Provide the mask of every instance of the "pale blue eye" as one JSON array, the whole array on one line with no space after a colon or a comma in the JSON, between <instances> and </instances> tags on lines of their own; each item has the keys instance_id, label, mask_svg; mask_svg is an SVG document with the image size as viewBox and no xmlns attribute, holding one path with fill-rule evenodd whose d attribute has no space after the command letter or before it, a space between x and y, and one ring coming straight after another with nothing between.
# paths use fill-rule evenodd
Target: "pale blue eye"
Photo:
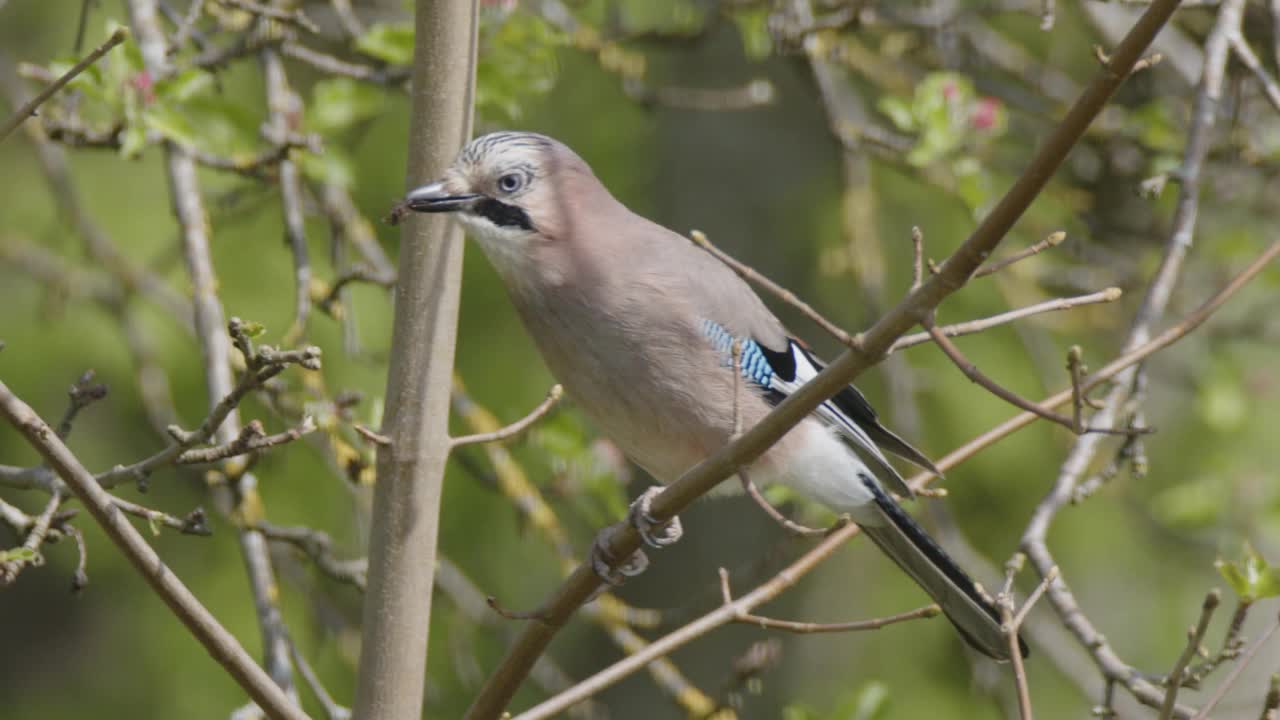
<instances>
[{"instance_id":1,"label":"pale blue eye","mask_svg":"<svg viewBox=\"0 0 1280 720\"><path fill-rule=\"evenodd\" d=\"M519 189L523 182L523 178L519 174L511 173L500 177L498 181L498 188L504 192L510 193Z\"/></svg>"}]
</instances>

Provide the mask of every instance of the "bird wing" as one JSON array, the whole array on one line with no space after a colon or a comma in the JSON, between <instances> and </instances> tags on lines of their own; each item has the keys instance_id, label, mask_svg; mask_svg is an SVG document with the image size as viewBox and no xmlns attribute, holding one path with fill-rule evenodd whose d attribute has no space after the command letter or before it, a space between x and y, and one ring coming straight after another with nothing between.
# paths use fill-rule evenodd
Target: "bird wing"
<instances>
[{"instance_id":1,"label":"bird wing","mask_svg":"<svg viewBox=\"0 0 1280 720\"><path fill-rule=\"evenodd\" d=\"M818 406L813 414L838 432L859 457L895 492L908 497L914 494L902 477L886 458L881 447L933 472L938 472L925 455L881 425L875 412L863 395L854 386L848 386ZM723 326L711 320L704 320L702 330L728 364L732 364L734 340L741 340L738 364L743 377L761 389L766 400L775 406L822 371L823 365L796 340L787 337L783 349L776 350L753 338L737 338Z\"/></svg>"},{"instance_id":2,"label":"bird wing","mask_svg":"<svg viewBox=\"0 0 1280 720\"><path fill-rule=\"evenodd\" d=\"M740 359L742 375L763 389L765 398L775 405L823 370L824 365L788 332L745 281L718 260L686 239L637 215L639 225L653 232L645 237L662 239L659 252L652 242L630 244L646 251L633 259L636 268L650 266L650 273L670 285L669 295L689 298L689 310L702 320L701 332L713 342L725 364L732 365L731 349L735 339L743 340ZM836 430L865 463L894 491L909 498L913 494L900 474L890 465L881 448L935 473L939 470L925 455L879 423L877 414L862 394L850 385L818 407L814 415Z\"/></svg>"}]
</instances>

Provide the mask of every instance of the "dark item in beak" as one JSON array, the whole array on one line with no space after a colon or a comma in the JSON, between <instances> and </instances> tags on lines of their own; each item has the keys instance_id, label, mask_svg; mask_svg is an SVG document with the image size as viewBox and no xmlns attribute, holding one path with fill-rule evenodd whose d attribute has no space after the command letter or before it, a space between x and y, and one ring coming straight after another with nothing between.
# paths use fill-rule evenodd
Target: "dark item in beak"
<instances>
[{"instance_id":1,"label":"dark item in beak","mask_svg":"<svg viewBox=\"0 0 1280 720\"><path fill-rule=\"evenodd\" d=\"M484 196L476 194L449 195L441 182L435 182L415 189L409 192L404 199L393 207L385 220L388 224L396 225L410 212L425 212L429 213L452 212L467 209L475 205Z\"/></svg>"}]
</instances>

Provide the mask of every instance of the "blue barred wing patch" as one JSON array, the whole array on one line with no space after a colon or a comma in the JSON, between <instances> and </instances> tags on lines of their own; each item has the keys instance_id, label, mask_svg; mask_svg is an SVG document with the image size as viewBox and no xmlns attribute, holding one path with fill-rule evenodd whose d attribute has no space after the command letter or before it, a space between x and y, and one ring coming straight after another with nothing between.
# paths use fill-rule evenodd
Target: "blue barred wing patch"
<instances>
[{"instance_id":1,"label":"blue barred wing patch","mask_svg":"<svg viewBox=\"0 0 1280 720\"><path fill-rule=\"evenodd\" d=\"M740 366L742 376L765 391L765 399L771 404L776 405L819 373L822 366L795 341L789 340L785 349L777 351L763 347L751 337L737 338L723 326L705 318L701 326L703 333L720 356L722 366L734 367L733 346L736 339L741 342ZM897 471L890 464L878 445L868 433L864 423L879 435L897 443L913 454L907 456L914 461L923 456L878 424L874 411L857 390L850 386L837 396L822 403L813 413L816 417L836 430L855 451L894 491L910 497L911 490Z\"/></svg>"},{"instance_id":2,"label":"blue barred wing patch","mask_svg":"<svg viewBox=\"0 0 1280 720\"><path fill-rule=\"evenodd\" d=\"M751 338L742 338L739 363L743 377L766 389L773 389L774 371L758 343ZM721 356L723 366L733 367L733 344L735 339L731 333L722 326L710 320L703 320L702 327L704 333Z\"/></svg>"}]
</instances>

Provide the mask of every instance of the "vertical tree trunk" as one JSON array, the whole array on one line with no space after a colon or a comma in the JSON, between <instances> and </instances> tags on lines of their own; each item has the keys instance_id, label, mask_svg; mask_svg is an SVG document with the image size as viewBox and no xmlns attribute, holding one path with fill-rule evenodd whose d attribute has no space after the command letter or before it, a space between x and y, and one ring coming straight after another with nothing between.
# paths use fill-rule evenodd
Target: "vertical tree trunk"
<instances>
[{"instance_id":1,"label":"vertical tree trunk","mask_svg":"<svg viewBox=\"0 0 1280 720\"><path fill-rule=\"evenodd\" d=\"M413 214L405 222L400 251L392 347L383 431L392 444L379 450L369 557L369 583L365 600L361 659L354 711L360 720L417 720L421 716L441 489L449 449L447 427L463 245L460 231L445 215ZM477 0L416 0L416 41L412 86L408 181L412 187L439 176L471 133L476 53Z\"/></svg>"}]
</instances>

